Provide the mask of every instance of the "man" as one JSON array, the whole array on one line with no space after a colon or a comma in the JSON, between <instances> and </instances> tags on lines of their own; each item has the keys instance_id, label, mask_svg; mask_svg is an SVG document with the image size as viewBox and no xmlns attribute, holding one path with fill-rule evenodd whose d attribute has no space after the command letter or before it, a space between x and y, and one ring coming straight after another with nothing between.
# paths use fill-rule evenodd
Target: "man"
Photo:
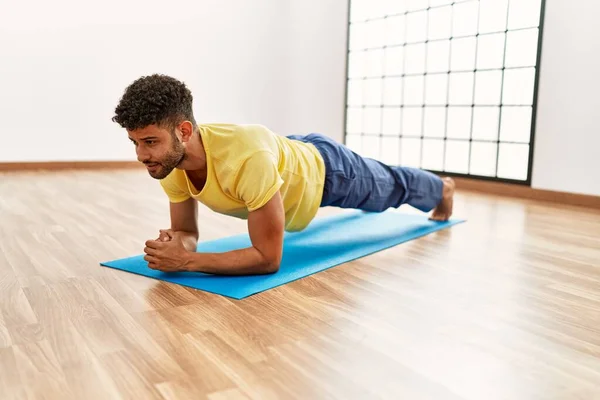
<instances>
[{"instance_id":1,"label":"man","mask_svg":"<svg viewBox=\"0 0 600 400\"><path fill-rule=\"evenodd\" d=\"M170 202L171 228L160 231L158 239L147 241L144 251L149 267L167 272L188 271L229 275L268 274L278 271L282 255L284 231L300 231L307 227L320 207L331 206L377 212L407 204L425 212L433 210L431 220L446 220L451 216L454 182L449 178L442 179L424 170L402 167L391 167L372 159L362 157L336 142L320 134L280 136L259 125L197 124L192 113L192 94L184 83L166 75L152 75L135 80L126 90L115 111L114 121L126 129L135 147L138 160L146 165L149 175L159 180ZM198 253L197 202L201 202L216 212L247 220L252 247L223 253Z\"/></svg>"}]
</instances>

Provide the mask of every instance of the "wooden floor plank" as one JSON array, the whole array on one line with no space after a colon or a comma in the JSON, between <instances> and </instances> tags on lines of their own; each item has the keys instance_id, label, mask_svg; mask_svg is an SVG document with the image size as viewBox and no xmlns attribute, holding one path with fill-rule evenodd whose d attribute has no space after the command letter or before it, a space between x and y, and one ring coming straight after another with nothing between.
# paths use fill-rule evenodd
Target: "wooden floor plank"
<instances>
[{"instance_id":1,"label":"wooden floor plank","mask_svg":"<svg viewBox=\"0 0 600 400\"><path fill-rule=\"evenodd\" d=\"M94 399L221 399L390 398L471 400L476 399L587 399L597 397L600 374L600 210L458 190L455 214L468 222L362 258L240 301L99 266L100 262L142 253L144 241L157 236L159 229L169 227L168 203L157 182L140 170L31 171L0 173L0 374L1 398ZM245 232L246 221L219 216L200 206L200 240L209 240ZM318 216L331 215L345 211L326 207ZM418 213L415 209L403 208L403 212Z\"/></svg>"}]
</instances>

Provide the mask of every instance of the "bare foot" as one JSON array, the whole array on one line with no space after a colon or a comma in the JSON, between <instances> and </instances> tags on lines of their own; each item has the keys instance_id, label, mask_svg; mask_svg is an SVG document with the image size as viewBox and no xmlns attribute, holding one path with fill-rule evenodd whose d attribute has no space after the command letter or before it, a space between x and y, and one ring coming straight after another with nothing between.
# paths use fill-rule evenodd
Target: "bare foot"
<instances>
[{"instance_id":1,"label":"bare foot","mask_svg":"<svg viewBox=\"0 0 600 400\"><path fill-rule=\"evenodd\" d=\"M455 183L453 179L449 177L445 177L447 178L442 178L444 184L443 187L443 191L442 200L434 210L430 218L431 220L442 221L447 221L451 217L453 208L453 198L455 190Z\"/></svg>"}]
</instances>

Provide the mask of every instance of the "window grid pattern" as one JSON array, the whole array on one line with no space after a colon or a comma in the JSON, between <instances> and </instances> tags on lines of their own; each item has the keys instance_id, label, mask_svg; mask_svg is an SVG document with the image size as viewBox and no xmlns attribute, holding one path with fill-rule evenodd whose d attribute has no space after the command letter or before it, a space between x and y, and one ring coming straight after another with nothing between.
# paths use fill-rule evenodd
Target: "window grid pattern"
<instances>
[{"instance_id":1,"label":"window grid pattern","mask_svg":"<svg viewBox=\"0 0 600 400\"><path fill-rule=\"evenodd\" d=\"M468 0L458 1L436 0L350 0L345 133L345 143L360 154L394 165L413 166L452 175L469 175L495 180L530 183L532 146L538 73L537 69L543 14L543 0Z\"/></svg>"}]
</instances>

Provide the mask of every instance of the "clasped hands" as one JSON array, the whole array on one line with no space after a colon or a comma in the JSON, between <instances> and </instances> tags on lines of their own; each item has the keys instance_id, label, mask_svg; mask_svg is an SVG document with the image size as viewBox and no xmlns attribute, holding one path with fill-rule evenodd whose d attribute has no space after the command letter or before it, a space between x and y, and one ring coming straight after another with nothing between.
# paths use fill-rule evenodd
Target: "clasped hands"
<instances>
[{"instance_id":1,"label":"clasped hands","mask_svg":"<svg viewBox=\"0 0 600 400\"><path fill-rule=\"evenodd\" d=\"M159 238L146 241L144 251L145 255L144 258L148 263L149 268L166 272L174 272L187 271L190 258L190 253L186 250L180 237L176 236L172 230L160 230Z\"/></svg>"}]
</instances>

